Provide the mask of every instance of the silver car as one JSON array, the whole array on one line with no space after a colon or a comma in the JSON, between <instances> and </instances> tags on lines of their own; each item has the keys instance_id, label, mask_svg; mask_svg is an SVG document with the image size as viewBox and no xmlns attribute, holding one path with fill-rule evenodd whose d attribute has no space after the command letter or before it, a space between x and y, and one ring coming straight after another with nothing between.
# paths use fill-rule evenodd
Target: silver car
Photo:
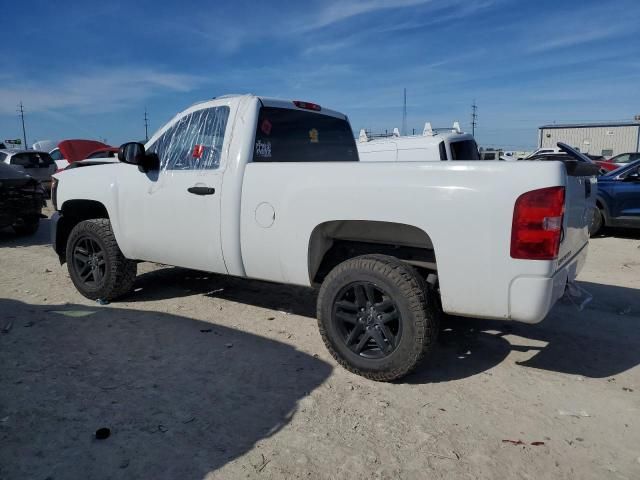
<instances>
[{"instance_id":1,"label":"silver car","mask_svg":"<svg viewBox=\"0 0 640 480\"><path fill-rule=\"evenodd\" d=\"M26 173L35 179L41 182L46 191L50 192L51 184L51 176L56 172L56 164L49 154L46 152L30 150L15 150L5 149L0 151L0 162L8 164Z\"/></svg>"}]
</instances>

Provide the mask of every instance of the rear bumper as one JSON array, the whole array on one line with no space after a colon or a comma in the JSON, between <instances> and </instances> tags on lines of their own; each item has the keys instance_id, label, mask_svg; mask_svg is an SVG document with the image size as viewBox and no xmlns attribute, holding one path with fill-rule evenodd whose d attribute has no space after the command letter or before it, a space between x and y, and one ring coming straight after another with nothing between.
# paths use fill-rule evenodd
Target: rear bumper
<instances>
[{"instance_id":1,"label":"rear bumper","mask_svg":"<svg viewBox=\"0 0 640 480\"><path fill-rule=\"evenodd\" d=\"M558 299L564 295L567 284L574 281L586 261L587 253L587 243L583 248L559 269L555 273L552 277L517 277L511 284L509 294L509 300L510 320L533 324L538 323L544 319Z\"/></svg>"}]
</instances>

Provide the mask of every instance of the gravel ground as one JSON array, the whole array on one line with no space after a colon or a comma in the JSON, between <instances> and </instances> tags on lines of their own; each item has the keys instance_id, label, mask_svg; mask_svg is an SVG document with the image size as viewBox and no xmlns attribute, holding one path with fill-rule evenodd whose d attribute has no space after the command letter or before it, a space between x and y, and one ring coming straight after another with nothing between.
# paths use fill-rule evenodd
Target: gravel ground
<instances>
[{"instance_id":1,"label":"gravel ground","mask_svg":"<svg viewBox=\"0 0 640 480\"><path fill-rule=\"evenodd\" d=\"M170 479L239 478L538 479L543 478L640 479L640 234L617 232L623 236L592 239L588 263L580 277L581 285L594 295L594 301L581 313L569 304L558 304L546 321L534 326L483 320L450 318L444 323L436 349L414 374L395 384L374 383L348 373L336 365L323 346L314 320L315 294L309 290L141 263L134 292L122 301L103 306L79 296L48 244L48 219L34 237L17 237L5 230L0 235L0 479L166 478ZM111 429L109 438L97 441L94 432L103 427Z\"/></svg>"}]
</instances>

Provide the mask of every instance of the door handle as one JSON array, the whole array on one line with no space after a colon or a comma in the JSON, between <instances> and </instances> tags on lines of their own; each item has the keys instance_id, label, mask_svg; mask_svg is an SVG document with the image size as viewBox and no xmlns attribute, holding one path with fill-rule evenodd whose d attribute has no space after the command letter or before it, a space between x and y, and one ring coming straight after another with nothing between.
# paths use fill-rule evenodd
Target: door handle
<instances>
[{"instance_id":1,"label":"door handle","mask_svg":"<svg viewBox=\"0 0 640 480\"><path fill-rule=\"evenodd\" d=\"M194 186L189 188L188 187L188 192L193 194L200 195L213 195L215 192L215 188L199 186Z\"/></svg>"}]
</instances>

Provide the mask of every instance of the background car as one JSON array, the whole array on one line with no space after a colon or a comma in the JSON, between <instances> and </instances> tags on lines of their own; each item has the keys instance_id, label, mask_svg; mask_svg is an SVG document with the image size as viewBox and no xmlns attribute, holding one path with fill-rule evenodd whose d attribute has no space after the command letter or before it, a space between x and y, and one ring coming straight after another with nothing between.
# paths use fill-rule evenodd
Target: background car
<instances>
[{"instance_id":1,"label":"background car","mask_svg":"<svg viewBox=\"0 0 640 480\"><path fill-rule=\"evenodd\" d=\"M50 151L51 156L57 164L58 170L62 170L67 167L70 163L77 161L86 159L90 154L107 149L112 149L113 147L104 143L92 140L74 139L61 141L56 148Z\"/></svg>"},{"instance_id":2,"label":"background car","mask_svg":"<svg viewBox=\"0 0 640 480\"><path fill-rule=\"evenodd\" d=\"M548 151L544 152L535 153L519 161L566 161L568 158L567 154L561 151L557 152L553 151ZM609 172L608 170L602 167L599 161L594 161L592 156L584 154L582 156L581 161L592 163L599 167L599 175L603 175Z\"/></svg>"},{"instance_id":3,"label":"background car","mask_svg":"<svg viewBox=\"0 0 640 480\"><path fill-rule=\"evenodd\" d=\"M56 165L54 161L47 152L28 150L6 150L0 150L0 163L8 164L24 172L40 182L48 192L51 188L51 176L56 172Z\"/></svg>"},{"instance_id":4,"label":"background car","mask_svg":"<svg viewBox=\"0 0 640 480\"><path fill-rule=\"evenodd\" d=\"M113 147L105 147L90 153L86 156L86 159L109 158L116 158L119 148Z\"/></svg>"},{"instance_id":5,"label":"background car","mask_svg":"<svg viewBox=\"0 0 640 480\"><path fill-rule=\"evenodd\" d=\"M623 166L640 159L640 152L630 152L628 153L623 153L610 158L606 160L606 162L617 167Z\"/></svg>"},{"instance_id":6,"label":"background car","mask_svg":"<svg viewBox=\"0 0 640 480\"><path fill-rule=\"evenodd\" d=\"M45 193L40 183L32 177L23 172L8 165L0 162L0 228L12 227L17 234L32 234L37 231L42 213L42 208L45 202L44 197Z\"/></svg>"},{"instance_id":7,"label":"background car","mask_svg":"<svg viewBox=\"0 0 640 480\"><path fill-rule=\"evenodd\" d=\"M598 178L597 208L594 213L594 217L590 230L591 235L597 234L605 226L619 227L640 228L640 159L634 162Z\"/></svg>"}]
</instances>

